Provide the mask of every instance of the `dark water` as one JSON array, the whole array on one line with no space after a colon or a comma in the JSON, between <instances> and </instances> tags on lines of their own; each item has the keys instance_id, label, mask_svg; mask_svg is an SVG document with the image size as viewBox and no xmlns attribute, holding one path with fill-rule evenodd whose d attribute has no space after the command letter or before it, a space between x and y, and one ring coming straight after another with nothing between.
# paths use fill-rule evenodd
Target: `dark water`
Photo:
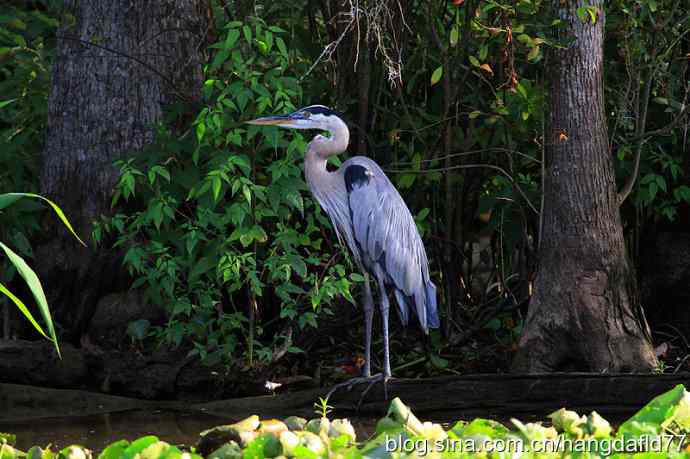
<instances>
[{"instance_id":1,"label":"dark water","mask_svg":"<svg viewBox=\"0 0 690 459\"><path fill-rule=\"evenodd\" d=\"M146 435L156 435L159 439L175 445L192 446L198 441L200 432L218 425L236 422L238 418L227 418L195 412L186 412L167 410L136 410L94 415L46 418L22 421L0 421L0 431L17 434L17 448L24 451L35 445L44 447L50 444L54 450L74 444L78 444L98 452L111 443L123 439L131 441ZM369 417L349 417L360 441L364 441L375 432L376 419ZM436 415L424 416L421 420L441 423L445 428L449 428L457 419L449 413L436 413ZM542 416L524 416L520 417L525 423L546 419ZM492 418L510 426L510 421L484 412L482 417Z\"/></svg>"},{"instance_id":2,"label":"dark water","mask_svg":"<svg viewBox=\"0 0 690 459\"><path fill-rule=\"evenodd\" d=\"M54 450L76 443L98 452L112 442L123 439L132 440L147 435L155 435L160 439L172 444L191 445L195 444L201 431L217 425L236 421L236 419L225 419L221 417L196 413L187 413L172 411L146 411L142 410L74 417L49 418L27 421L0 421L0 431L17 434L17 448L25 450L34 445L43 446L52 444Z\"/></svg>"},{"instance_id":3,"label":"dark water","mask_svg":"<svg viewBox=\"0 0 690 459\"><path fill-rule=\"evenodd\" d=\"M54 450L74 444L78 444L97 452L109 444L122 439L131 441L145 435L154 435L170 444L191 446L197 442L200 432L215 426L238 421L239 420L197 413L157 410L153 411L137 410L95 415L48 418L26 421L0 421L0 431L17 434L17 448L24 451L35 445L44 447L50 444ZM360 439L367 439L375 431L375 421L367 418L355 418L352 422Z\"/></svg>"}]
</instances>

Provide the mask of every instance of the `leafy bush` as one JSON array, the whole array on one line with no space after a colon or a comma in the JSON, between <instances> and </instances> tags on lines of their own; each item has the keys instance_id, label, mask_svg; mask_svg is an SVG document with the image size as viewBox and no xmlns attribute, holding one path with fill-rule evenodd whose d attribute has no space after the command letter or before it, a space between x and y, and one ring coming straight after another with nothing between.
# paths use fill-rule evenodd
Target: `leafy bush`
<instances>
[{"instance_id":1,"label":"leafy bush","mask_svg":"<svg viewBox=\"0 0 690 459\"><path fill-rule=\"evenodd\" d=\"M120 212L100 223L93 233L98 242L111 232L116 238L115 245L126 248L125 263L135 280L133 288L144 288L149 300L168 308L168 321L163 327L151 327L155 336L176 346L189 341L204 361L210 364L246 353L250 364L257 355L264 363L273 360L271 345L284 337L265 334L261 323L292 320L300 327L316 326L319 313L330 313L329 304L340 295L352 301L349 290L355 275L348 277L347 260L342 257L340 249L327 243L333 238L323 232L330 224L311 199L303 197L307 189L300 169L305 140L291 132L289 141L275 128L262 128L246 125L242 122L263 114L292 111L303 95L291 63L300 57L289 52L282 37L284 30L253 20L246 24L235 22L226 25L223 39L210 47L215 54L206 70L204 106L193 121L194 135L179 135L159 127L156 143L136 158L117 163L122 173L112 203L140 206L130 213Z\"/></svg>"},{"instance_id":2,"label":"leafy bush","mask_svg":"<svg viewBox=\"0 0 690 459\"><path fill-rule=\"evenodd\" d=\"M34 190L37 183L37 158L42 148L47 122L47 102L50 83L50 68L52 64L54 47L47 43L49 37L56 32L58 21L44 12L28 7L6 6L0 16L0 93L3 99L0 103L0 186L6 190Z\"/></svg>"}]
</instances>

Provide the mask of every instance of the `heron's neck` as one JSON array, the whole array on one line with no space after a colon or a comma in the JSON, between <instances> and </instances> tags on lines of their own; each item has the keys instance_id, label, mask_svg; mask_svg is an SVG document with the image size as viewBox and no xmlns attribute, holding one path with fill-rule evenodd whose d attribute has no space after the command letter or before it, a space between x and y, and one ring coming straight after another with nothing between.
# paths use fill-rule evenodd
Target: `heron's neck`
<instances>
[{"instance_id":1,"label":"heron's neck","mask_svg":"<svg viewBox=\"0 0 690 459\"><path fill-rule=\"evenodd\" d=\"M331 187L331 183L335 178L332 173L326 169L327 159L314 151L311 144L307 148L305 154L305 164L304 168L305 172L305 177L308 185L312 192L320 199L319 191L328 191Z\"/></svg>"},{"instance_id":2,"label":"heron's neck","mask_svg":"<svg viewBox=\"0 0 690 459\"><path fill-rule=\"evenodd\" d=\"M305 154L305 175L309 186L314 194L320 199L317 192L327 192L333 189L339 185L337 174L328 172L326 165L328 157L345 152L349 143L349 131L346 124L341 119L335 119L329 127L330 137L325 137L320 135L316 137L308 144Z\"/></svg>"},{"instance_id":3,"label":"heron's neck","mask_svg":"<svg viewBox=\"0 0 690 459\"><path fill-rule=\"evenodd\" d=\"M339 118L333 118L329 123L328 130L330 134L330 137L318 136L313 139L309 146L308 150L312 150L325 158L342 153L346 151L349 143L349 130L346 124Z\"/></svg>"}]
</instances>

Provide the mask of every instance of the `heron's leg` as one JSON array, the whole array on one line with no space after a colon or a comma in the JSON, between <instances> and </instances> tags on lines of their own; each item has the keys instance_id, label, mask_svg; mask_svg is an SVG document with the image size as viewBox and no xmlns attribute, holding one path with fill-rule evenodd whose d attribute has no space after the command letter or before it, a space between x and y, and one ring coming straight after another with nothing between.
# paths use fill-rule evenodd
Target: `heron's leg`
<instances>
[{"instance_id":1,"label":"heron's leg","mask_svg":"<svg viewBox=\"0 0 690 459\"><path fill-rule=\"evenodd\" d=\"M361 394L357 407L358 410L370 389L378 382L383 382L384 386L384 396L388 400L387 386L386 384L391 375L389 359L388 344L388 310L389 304L387 296L383 287L383 282L379 281L382 291L382 305L381 309L384 314L384 339L385 361L384 373L371 376L371 342L374 306L372 293L369 281L369 276L363 269L365 281L365 296L364 300L365 324L365 366L363 370L363 376L351 379L336 385L327 393L326 398L330 398L337 390L345 388L351 390L355 385L366 384L368 386ZM377 279L383 278L377 273Z\"/></svg>"},{"instance_id":2,"label":"heron's leg","mask_svg":"<svg viewBox=\"0 0 690 459\"><path fill-rule=\"evenodd\" d=\"M364 271L364 302L363 306L365 318L365 361L362 376L367 377L371 377L371 351L372 331L374 307L373 298L369 281L369 275Z\"/></svg>"},{"instance_id":3,"label":"heron's leg","mask_svg":"<svg viewBox=\"0 0 690 459\"><path fill-rule=\"evenodd\" d=\"M384 351L384 366L383 373L385 379L391 378L392 374L390 366L389 339L389 313L390 305L387 293L385 289L384 278L379 272L377 278L380 291L380 306L382 317Z\"/></svg>"}]
</instances>

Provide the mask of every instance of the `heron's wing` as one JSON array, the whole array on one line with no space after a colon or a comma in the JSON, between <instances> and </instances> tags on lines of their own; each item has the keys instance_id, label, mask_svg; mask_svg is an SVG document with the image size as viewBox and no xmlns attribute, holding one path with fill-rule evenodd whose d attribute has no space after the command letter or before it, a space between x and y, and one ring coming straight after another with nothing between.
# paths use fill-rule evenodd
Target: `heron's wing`
<instances>
[{"instance_id":1,"label":"heron's wing","mask_svg":"<svg viewBox=\"0 0 690 459\"><path fill-rule=\"evenodd\" d=\"M424 330L438 327L438 318L435 287L429 278L427 255L412 215L398 192L377 164L369 158L356 157L344 162L343 167L354 239L365 263L370 265L377 264L387 279L396 289L396 298L400 307L403 322L408 322L408 307L413 307Z\"/></svg>"}]
</instances>

